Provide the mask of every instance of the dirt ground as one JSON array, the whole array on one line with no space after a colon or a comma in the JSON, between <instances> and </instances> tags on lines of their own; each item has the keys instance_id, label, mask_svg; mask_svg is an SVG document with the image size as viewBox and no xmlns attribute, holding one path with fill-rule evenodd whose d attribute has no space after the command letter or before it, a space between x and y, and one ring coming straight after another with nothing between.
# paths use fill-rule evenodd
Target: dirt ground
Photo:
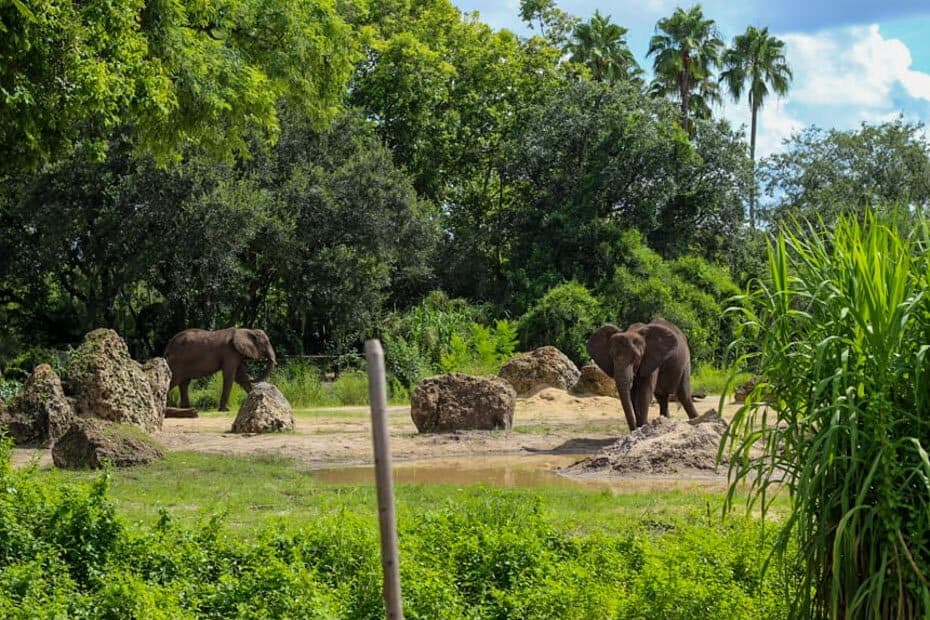
<instances>
[{"instance_id":1,"label":"dirt ground","mask_svg":"<svg viewBox=\"0 0 930 620\"><path fill-rule=\"evenodd\" d=\"M466 462L477 468L503 462L531 462L550 470L567 466L597 452L628 433L619 401L608 397L578 397L554 388L517 401L513 429L509 431L471 431L441 434L418 435L407 406L389 408L391 450L398 468L445 463ZM371 426L368 409L363 407L341 407L300 412L295 416L296 428L291 434L241 435L228 432L236 413L207 413L195 419L166 419L162 430L154 436L170 451L189 451L228 455L274 454L293 459L299 464L312 469L343 468L373 464ZM24 464L38 457L40 466L51 466L49 450L15 449L13 463ZM718 407L719 396L709 395L695 403L699 413ZM671 403L671 418L687 419L684 410L675 403ZM730 418L739 405L728 401L723 408L723 418ZM695 479L708 478L708 472L692 472ZM654 404L650 411L650 420L658 416L658 406ZM676 477L690 477L680 471Z\"/></svg>"}]
</instances>

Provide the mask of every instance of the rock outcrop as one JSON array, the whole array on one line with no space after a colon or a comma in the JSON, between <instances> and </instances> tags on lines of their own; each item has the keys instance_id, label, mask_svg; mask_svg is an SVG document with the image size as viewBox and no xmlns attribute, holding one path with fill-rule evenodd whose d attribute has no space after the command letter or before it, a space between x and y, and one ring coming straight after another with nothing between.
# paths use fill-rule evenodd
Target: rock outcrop
<instances>
[{"instance_id":1,"label":"rock outcrop","mask_svg":"<svg viewBox=\"0 0 930 620\"><path fill-rule=\"evenodd\" d=\"M285 397L274 385L264 382L254 383L251 391L246 399L240 407L232 426L231 433L263 433L289 431L294 430L294 420L291 406Z\"/></svg>"},{"instance_id":2,"label":"rock outcrop","mask_svg":"<svg viewBox=\"0 0 930 620\"><path fill-rule=\"evenodd\" d=\"M163 456L163 450L152 438L133 425L115 423L97 419L88 418L74 421L63 436L54 445L52 449L53 462L57 467L71 469L102 468L105 462L117 467L124 467L151 463Z\"/></svg>"},{"instance_id":3,"label":"rock outcrop","mask_svg":"<svg viewBox=\"0 0 930 620\"><path fill-rule=\"evenodd\" d=\"M505 363L498 374L510 383L514 388L518 396L523 397L531 395L543 388L552 387L568 390L574 386L580 377L580 372L575 364L563 353L553 346L544 346L527 353L518 354Z\"/></svg>"},{"instance_id":4,"label":"rock outcrop","mask_svg":"<svg viewBox=\"0 0 930 620\"><path fill-rule=\"evenodd\" d=\"M130 357L125 343L115 331L107 329L97 329L87 334L79 348L71 354L66 369L67 384L66 391L74 395L75 413L81 417L94 417L115 422L133 424L149 432L157 431L162 427L163 411L156 404L149 381L141 365Z\"/></svg>"},{"instance_id":5,"label":"rock outcrop","mask_svg":"<svg viewBox=\"0 0 930 620\"><path fill-rule=\"evenodd\" d=\"M411 399L411 417L419 432L444 432L462 430L512 429L516 392L510 382L498 377L481 377L452 373L424 379L416 388Z\"/></svg>"},{"instance_id":6,"label":"rock outcrop","mask_svg":"<svg viewBox=\"0 0 930 620\"><path fill-rule=\"evenodd\" d=\"M64 393L60 379L49 364L41 364L35 368L22 389L12 400L6 410L0 413L0 423L12 437L16 445L26 445L47 447L64 434L75 416L74 412Z\"/></svg>"},{"instance_id":7,"label":"rock outcrop","mask_svg":"<svg viewBox=\"0 0 930 620\"><path fill-rule=\"evenodd\" d=\"M615 398L619 398L615 381L594 364L588 364L581 368L580 373L580 377L572 389L572 392L578 395L585 395L606 396Z\"/></svg>"}]
</instances>

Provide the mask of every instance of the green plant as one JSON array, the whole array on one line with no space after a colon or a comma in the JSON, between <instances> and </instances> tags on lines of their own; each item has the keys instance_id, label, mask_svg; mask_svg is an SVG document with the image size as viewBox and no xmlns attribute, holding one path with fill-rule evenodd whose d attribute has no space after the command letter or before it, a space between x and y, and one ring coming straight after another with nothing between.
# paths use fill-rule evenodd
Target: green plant
<instances>
[{"instance_id":1,"label":"green plant","mask_svg":"<svg viewBox=\"0 0 930 620\"><path fill-rule=\"evenodd\" d=\"M737 489L749 488L749 506L759 504L764 516L778 490L786 491L791 501L791 512L778 520L774 552L797 581L789 591L793 617L830 617L917 618L930 614L930 467L925 446L930 435L930 300L927 291L930 286L930 226L908 214L882 215L866 212L862 219L841 217L832 233L822 227L797 225L777 238L769 248L769 282L756 284L742 313L741 341L751 349L761 375L767 378L734 417L725 440L731 454L731 483L728 506L732 506Z\"/></svg>"},{"instance_id":2,"label":"green plant","mask_svg":"<svg viewBox=\"0 0 930 620\"><path fill-rule=\"evenodd\" d=\"M587 340L603 321L605 313L599 301L582 285L576 282L570 282L554 287L533 305L520 319L519 330L523 346L528 349L551 345L563 352L577 365L584 365L589 359L586 347Z\"/></svg>"},{"instance_id":3,"label":"green plant","mask_svg":"<svg viewBox=\"0 0 930 620\"><path fill-rule=\"evenodd\" d=\"M367 374L361 371L349 371L339 375L333 383L332 388L332 392L338 404L343 405L365 405L369 404L369 390Z\"/></svg>"},{"instance_id":4,"label":"green plant","mask_svg":"<svg viewBox=\"0 0 930 620\"><path fill-rule=\"evenodd\" d=\"M468 336L453 334L450 344L450 351L441 357L440 366L444 372L461 372L469 374L484 375L496 374L504 363L513 355L517 344L517 336L514 324L506 320L498 320L492 328L474 323L470 325Z\"/></svg>"}]
</instances>

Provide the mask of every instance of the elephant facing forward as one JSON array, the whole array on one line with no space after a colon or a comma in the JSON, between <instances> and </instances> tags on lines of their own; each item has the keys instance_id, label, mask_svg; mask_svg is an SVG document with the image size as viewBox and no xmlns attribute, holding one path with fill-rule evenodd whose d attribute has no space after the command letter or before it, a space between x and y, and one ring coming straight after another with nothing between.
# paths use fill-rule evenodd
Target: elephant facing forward
<instances>
[{"instance_id":1,"label":"elephant facing forward","mask_svg":"<svg viewBox=\"0 0 930 620\"><path fill-rule=\"evenodd\" d=\"M219 405L219 411L228 411L228 401L233 381L237 383L247 392L251 391L253 379L249 377L244 366L244 359L268 359L272 367L277 364L275 353L265 332L260 329L229 328L213 331L198 329L188 329L178 333L170 339L166 346L164 355L172 374L169 390L175 386L180 387L180 407L190 407L188 389L190 381L195 378L205 377L221 370L223 374L223 385Z\"/></svg>"},{"instance_id":2,"label":"elephant facing forward","mask_svg":"<svg viewBox=\"0 0 930 620\"><path fill-rule=\"evenodd\" d=\"M644 425L647 420L649 406L654 395L660 406L660 415L668 417L669 396L674 393L690 418L696 418L698 414L693 404L690 384L690 352L685 335L677 326L663 319L656 319L648 324L634 323L625 332L610 324L600 327L590 338L587 344L588 353L599 367L615 381L628 425L631 431Z\"/></svg>"}]
</instances>

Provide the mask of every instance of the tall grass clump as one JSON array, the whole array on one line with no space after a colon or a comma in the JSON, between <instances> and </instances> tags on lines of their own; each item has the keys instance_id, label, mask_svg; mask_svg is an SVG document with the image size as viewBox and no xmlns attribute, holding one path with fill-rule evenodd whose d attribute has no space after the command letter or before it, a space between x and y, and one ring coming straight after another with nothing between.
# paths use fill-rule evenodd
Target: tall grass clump
<instances>
[{"instance_id":1,"label":"tall grass clump","mask_svg":"<svg viewBox=\"0 0 930 620\"><path fill-rule=\"evenodd\" d=\"M879 216L868 212L860 218L840 219L832 233L819 227L796 225L769 245L769 280L754 287L742 312L741 340L748 348L741 362L755 362L763 379L733 419L721 450L731 450L730 489L726 505L731 508L737 493L749 489L749 506L760 506L765 517L775 493L787 492L791 508L775 522L779 529L773 552L796 582L788 593L793 618L916 618L930 615L930 461L925 450L930 438L930 303L927 253L930 249L927 222L906 214Z\"/></svg>"}]
</instances>

